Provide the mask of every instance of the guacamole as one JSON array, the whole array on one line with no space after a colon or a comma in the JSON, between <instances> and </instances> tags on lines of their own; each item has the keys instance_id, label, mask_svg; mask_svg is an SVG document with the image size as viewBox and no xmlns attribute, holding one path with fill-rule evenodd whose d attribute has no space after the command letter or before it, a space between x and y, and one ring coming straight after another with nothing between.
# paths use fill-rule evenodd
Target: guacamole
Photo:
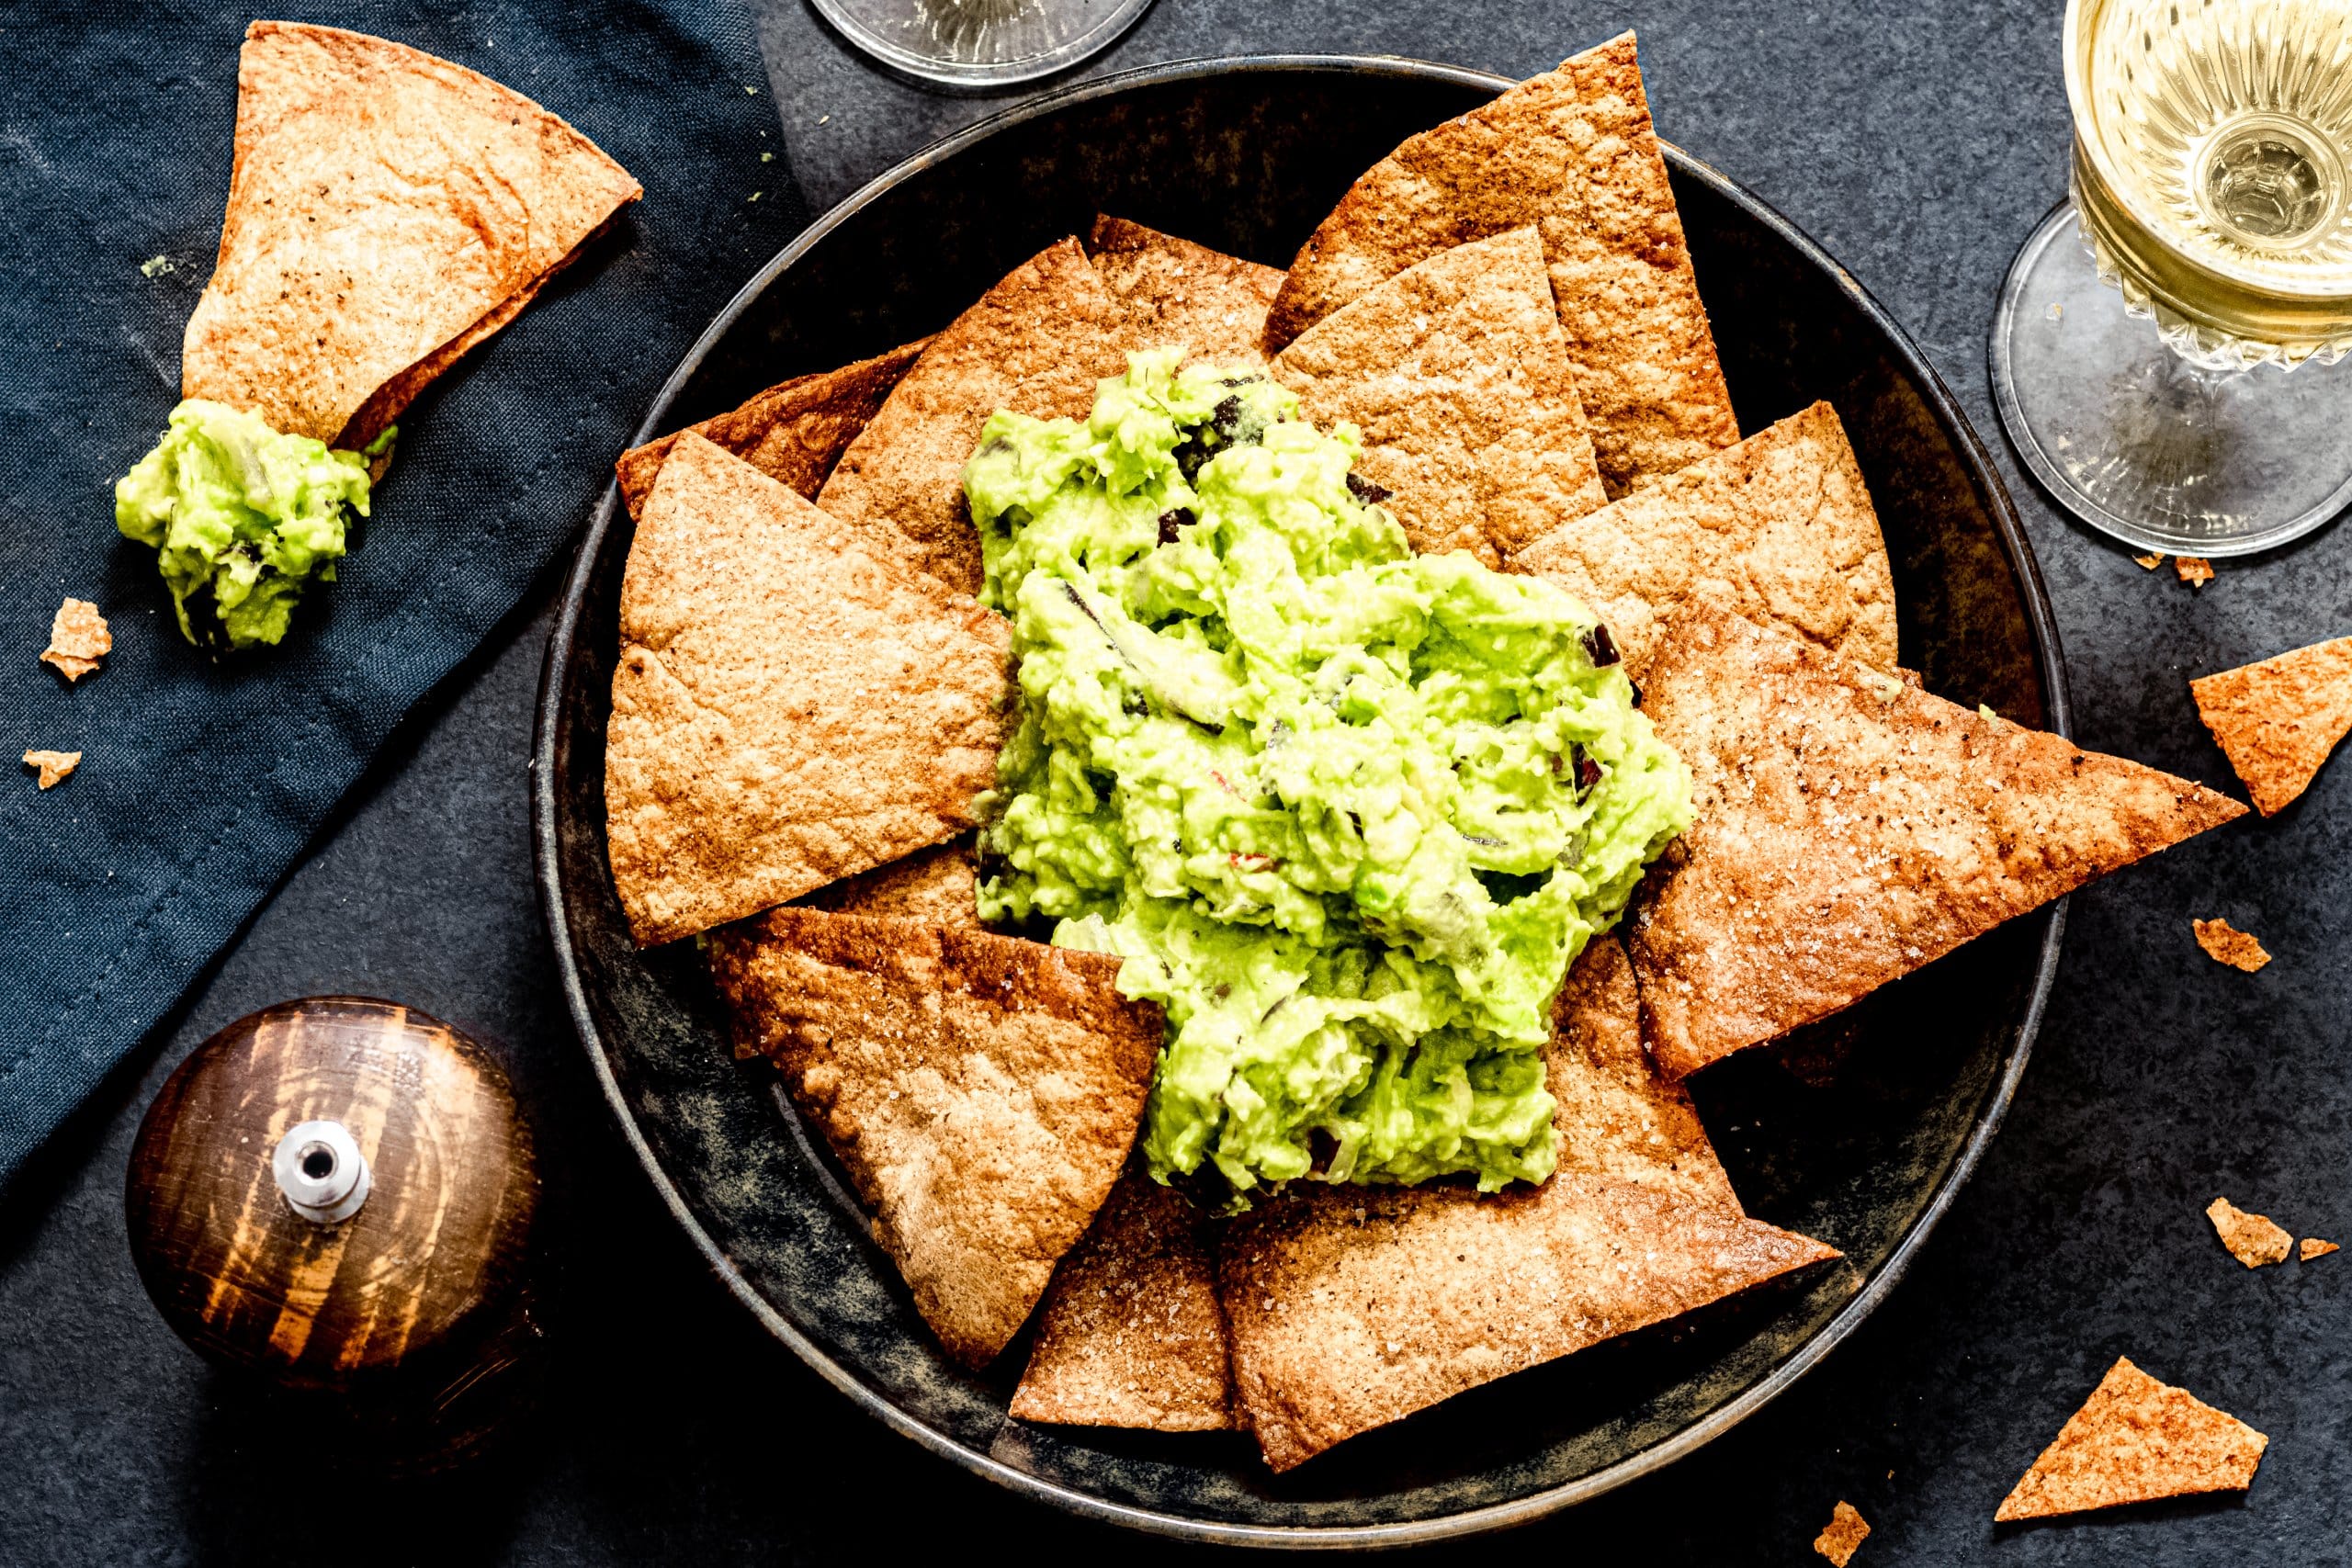
<instances>
[{"instance_id":1,"label":"guacamole","mask_svg":"<svg viewBox=\"0 0 2352 1568\"><path fill-rule=\"evenodd\" d=\"M983 599L1013 620L1019 719L980 808L981 913L989 919L1052 919L1054 942L1122 954L1121 990L1161 1004L1170 1028L1148 1107L1143 1146L1155 1177L1213 1173L1235 1194L1289 1179L1403 1183L1468 1171L1484 1190L1547 1177L1555 1160L1542 1054L1565 967L1621 910L1643 869L1690 822L1690 774L1641 715L1603 627L1548 582L1488 570L1465 554L1415 557L1377 487L1352 472L1362 444L1353 425L1317 432L1290 392L1261 375L1192 367L1155 351L1102 383L1088 422L995 414L963 477L988 563Z\"/></svg>"},{"instance_id":2,"label":"guacamole","mask_svg":"<svg viewBox=\"0 0 2352 1568\"><path fill-rule=\"evenodd\" d=\"M172 412L165 435L116 486L116 519L121 534L159 549L159 567L174 595L182 633L198 646L236 649L281 641L303 590L311 581L334 581L336 560L345 553L346 513L367 516L369 500L368 462L387 450L394 433L389 429L365 454L330 450L316 439L278 434L258 418L216 402L187 399Z\"/></svg>"}]
</instances>

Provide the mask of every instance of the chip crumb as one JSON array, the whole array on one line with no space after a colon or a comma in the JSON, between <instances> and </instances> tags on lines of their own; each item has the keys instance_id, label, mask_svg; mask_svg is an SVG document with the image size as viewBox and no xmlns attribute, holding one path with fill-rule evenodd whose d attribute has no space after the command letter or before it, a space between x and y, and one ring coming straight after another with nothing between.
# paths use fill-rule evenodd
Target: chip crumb
<instances>
[{"instance_id":1,"label":"chip crumb","mask_svg":"<svg viewBox=\"0 0 2352 1568\"><path fill-rule=\"evenodd\" d=\"M2299 1251L2299 1261L2307 1262L2341 1249L2338 1244L2317 1237L2307 1237L2301 1240Z\"/></svg>"},{"instance_id":2,"label":"chip crumb","mask_svg":"<svg viewBox=\"0 0 2352 1568\"><path fill-rule=\"evenodd\" d=\"M53 618L49 648L40 655L40 661L53 666L71 682L98 670L100 659L111 650L111 637L107 623L93 603L67 597Z\"/></svg>"},{"instance_id":3,"label":"chip crumb","mask_svg":"<svg viewBox=\"0 0 2352 1568\"><path fill-rule=\"evenodd\" d=\"M2237 1209L2224 1197L2217 1197L2205 1212L2228 1250L2248 1269L2283 1261L2294 1246L2291 1235L2267 1218Z\"/></svg>"},{"instance_id":4,"label":"chip crumb","mask_svg":"<svg viewBox=\"0 0 2352 1568\"><path fill-rule=\"evenodd\" d=\"M1871 1527L1850 1503L1839 1499L1835 1507L1832 1519L1813 1543L1815 1551L1838 1568L1846 1568L1861 1543L1871 1532Z\"/></svg>"},{"instance_id":5,"label":"chip crumb","mask_svg":"<svg viewBox=\"0 0 2352 1568\"><path fill-rule=\"evenodd\" d=\"M2180 581L2196 589L2213 580L2216 574L2211 561L2202 558L2181 556L2175 558L2175 570Z\"/></svg>"},{"instance_id":6,"label":"chip crumb","mask_svg":"<svg viewBox=\"0 0 2352 1568\"><path fill-rule=\"evenodd\" d=\"M175 265L167 255L158 254L141 264L139 269L144 276L151 278L175 271Z\"/></svg>"},{"instance_id":7,"label":"chip crumb","mask_svg":"<svg viewBox=\"0 0 2352 1568\"><path fill-rule=\"evenodd\" d=\"M46 791L70 774L77 768L83 755L80 751L69 752L43 750L28 750L23 755L24 763L38 769L38 783L40 789Z\"/></svg>"},{"instance_id":8,"label":"chip crumb","mask_svg":"<svg viewBox=\"0 0 2352 1568\"><path fill-rule=\"evenodd\" d=\"M2132 557L2132 560L2143 570L2153 570L2160 567L2165 561L2165 556L2159 552Z\"/></svg>"},{"instance_id":9,"label":"chip crumb","mask_svg":"<svg viewBox=\"0 0 2352 1568\"><path fill-rule=\"evenodd\" d=\"M2212 958L2218 962L2248 973L2256 972L2271 962L2272 957L2254 935L2233 929L2225 919L2196 919L2192 921L2198 943Z\"/></svg>"},{"instance_id":10,"label":"chip crumb","mask_svg":"<svg viewBox=\"0 0 2352 1568\"><path fill-rule=\"evenodd\" d=\"M2253 1427L2143 1372L2126 1358L2120 1358L2084 1405L2067 1422L1996 1511L1996 1522L2048 1517L2133 1503L2249 1487L2269 1439Z\"/></svg>"}]
</instances>

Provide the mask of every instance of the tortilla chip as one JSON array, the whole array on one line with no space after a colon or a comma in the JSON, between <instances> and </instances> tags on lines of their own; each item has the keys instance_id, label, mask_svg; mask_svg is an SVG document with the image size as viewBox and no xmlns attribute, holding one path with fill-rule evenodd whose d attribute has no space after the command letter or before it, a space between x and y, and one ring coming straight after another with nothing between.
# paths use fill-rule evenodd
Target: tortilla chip
<instances>
[{"instance_id":1,"label":"tortilla chip","mask_svg":"<svg viewBox=\"0 0 2352 1568\"><path fill-rule=\"evenodd\" d=\"M866 424L929 340L922 340L830 372L796 378L763 390L736 409L687 427L805 497L814 500L847 446ZM674 433L625 453L615 465L624 500L632 518L638 517L664 459L680 436Z\"/></svg>"},{"instance_id":2,"label":"tortilla chip","mask_svg":"<svg viewBox=\"0 0 2352 1568\"><path fill-rule=\"evenodd\" d=\"M1120 1173L1138 1126L1164 1027L1156 1010L1117 995L1117 958L922 922L782 908L712 938L712 974L734 1017L739 1053L774 1059L798 1107L822 1133L874 1216L876 1238L898 1264L922 1314L953 1356L976 1368L991 1360L1015 1335L1047 1286L1057 1261L1080 1238Z\"/></svg>"},{"instance_id":3,"label":"tortilla chip","mask_svg":"<svg viewBox=\"0 0 2352 1568\"><path fill-rule=\"evenodd\" d=\"M2268 1439L2265 1435L2180 1390L2163 1384L2121 1357L2000 1506L1996 1522L2041 1517L2138 1502L2249 1487Z\"/></svg>"},{"instance_id":4,"label":"tortilla chip","mask_svg":"<svg viewBox=\"0 0 2352 1568\"><path fill-rule=\"evenodd\" d=\"M670 941L743 916L946 840L974 825L972 796L993 784L1010 635L1005 621L897 562L864 531L829 517L791 491L696 435L684 435L662 466L631 548L619 606L622 641L605 759L609 863L635 937L644 946Z\"/></svg>"},{"instance_id":5,"label":"tortilla chip","mask_svg":"<svg viewBox=\"0 0 2352 1568\"><path fill-rule=\"evenodd\" d=\"M1753 436L1529 544L1510 558L1510 570L1545 576L1583 603L1608 625L1630 673L1638 681L1657 649L1658 628L1691 602L1715 604L1873 668L1893 671L1897 667L1897 628L1889 556L1865 483L1837 413L1827 402L1818 402Z\"/></svg>"},{"instance_id":6,"label":"tortilla chip","mask_svg":"<svg viewBox=\"0 0 2352 1568\"><path fill-rule=\"evenodd\" d=\"M1263 323L1284 276L1280 270L1234 257L1118 218L1098 215L1085 244L1092 265L1136 331L1153 343L1184 344L1195 358L1221 365L1261 367L1266 361Z\"/></svg>"},{"instance_id":7,"label":"tortilla chip","mask_svg":"<svg viewBox=\"0 0 2352 1568\"><path fill-rule=\"evenodd\" d=\"M2294 1247L2292 1235L2266 1217L2236 1209L2226 1198L2217 1197L2205 1212L2224 1246L2247 1269L2284 1261Z\"/></svg>"},{"instance_id":8,"label":"tortilla chip","mask_svg":"<svg viewBox=\"0 0 2352 1568\"><path fill-rule=\"evenodd\" d=\"M2224 919L2192 920L2199 945L2216 961L2249 973L2258 971L2271 961L2271 956L2252 934L2235 931Z\"/></svg>"},{"instance_id":9,"label":"tortilla chip","mask_svg":"<svg viewBox=\"0 0 2352 1568\"><path fill-rule=\"evenodd\" d=\"M2341 1250L2339 1245L2321 1238L2305 1238L2300 1243L2299 1262L2309 1262L2317 1258Z\"/></svg>"},{"instance_id":10,"label":"tortilla chip","mask_svg":"<svg viewBox=\"0 0 2352 1568\"><path fill-rule=\"evenodd\" d=\"M1385 501L1418 552L1469 551L1491 568L1510 551L1607 504L1533 228L1523 227L1440 253L1368 290L1299 336L1274 361L1274 376L1299 394L1306 414L1320 426L1351 420L1363 430L1364 452L1358 472L1393 493Z\"/></svg>"},{"instance_id":11,"label":"tortilla chip","mask_svg":"<svg viewBox=\"0 0 2352 1568\"><path fill-rule=\"evenodd\" d=\"M1871 1532L1871 1528L1853 1506L1840 1499L1835 1506L1831 1521L1814 1540L1814 1550L1838 1568L1847 1568L1861 1543Z\"/></svg>"},{"instance_id":12,"label":"tortilla chip","mask_svg":"<svg viewBox=\"0 0 2352 1568\"><path fill-rule=\"evenodd\" d=\"M1124 372L1126 349L1145 345L1074 238L1049 246L1009 275L932 340L862 433L849 444L817 499L829 513L853 524L886 524L907 535L930 574L960 592L976 592L982 580L980 546L963 501L960 475L989 415L1001 408L1039 417L1085 417L1091 409L1096 380Z\"/></svg>"},{"instance_id":13,"label":"tortilla chip","mask_svg":"<svg viewBox=\"0 0 2352 1568\"><path fill-rule=\"evenodd\" d=\"M2209 559L2180 555L2175 558L2175 570L2179 580L2198 590L2214 579L2216 572Z\"/></svg>"},{"instance_id":14,"label":"tortilla chip","mask_svg":"<svg viewBox=\"0 0 2352 1568\"><path fill-rule=\"evenodd\" d=\"M2194 680L2190 686L2200 716L2263 816L2275 814L2301 795L2334 749L2352 728L2352 637L2342 637L2296 649L2264 660Z\"/></svg>"},{"instance_id":15,"label":"tortilla chip","mask_svg":"<svg viewBox=\"0 0 2352 1568\"><path fill-rule=\"evenodd\" d=\"M1681 468L1739 437L1640 81L1631 32L1515 87L1483 107L1411 139L1359 179L1297 254L1269 321L1269 341L1283 345L1351 300L1431 254L1534 222L1540 228L1554 293L1602 477L1612 495Z\"/></svg>"},{"instance_id":16,"label":"tortilla chip","mask_svg":"<svg viewBox=\"0 0 2352 1568\"><path fill-rule=\"evenodd\" d=\"M1180 1195L1132 1166L1117 1183L1081 1243L1061 1260L1042 1310L1037 1341L1009 1408L1017 1419L1187 1432L1231 1427L1227 1338L1216 1292L1214 1222Z\"/></svg>"},{"instance_id":17,"label":"tortilla chip","mask_svg":"<svg viewBox=\"0 0 2352 1568\"><path fill-rule=\"evenodd\" d=\"M934 924L980 929L976 902L975 863L968 843L960 840L921 850L891 863L854 874L799 897L795 904L840 913L913 919Z\"/></svg>"},{"instance_id":18,"label":"tortilla chip","mask_svg":"<svg viewBox=\"0 0 2352 1568\"><path fill-rule=\"evenodd\" d=\"M335 28L257 20L249 27L241 57L234 160L218 263L186 329L182 392L255 412L277 429L353 449L368 444L437 372L507 321L641 189L625 170L556 116L486 76L397 43Z\"/></svg>"},{"instance_id":19,"label":"tortilla chip","mask_svg":"<svg viewBox=\"0 0 2352 1568\"><path fill-rule=\"evenodd\" d=\"M1974 712L1702 604L1670 624L1643 683L1645 714L1693 773L1696 823L1657 865L1629 936L1651 1053L1673 1077L1832 1013L2007 919L2245 810L2202 786Z\"/></svg>"},{"instance_id":20,"label":"tortilla chip","mask_svg":"<svg viewBox=\"0 0 2352 1568\"><path fill-rule=\"evenodd\" d=\"M2163 565L2165 557L2159 553L2133 556L2132 560L2144 570L2153 571Z\"/></svg>"},{"instance_id":21,"label":"tortilla chip","mask_svg":"<svg viewBox=\"0 0 2352 1568\"><path fill-rule=\"evenodd\" d=\"M67 752L46 750L29 750L23 753L23 763L38 770L38 787L44 792L75 771L84 754L80 751Z\"/></svg>"},{"instance_id":22,"label":"tortilla chip","mask_svg":"<svg viewBox=\"0 0 2352 1568\"><path fill-rule=\"evenodd\" d=\"M49 646L40 656L40 660L58 670L71 683L100 669L100 660L111 649L111 635L107 622L93 603L67 597L54 615Z\"/></svg>"}]
</instances>

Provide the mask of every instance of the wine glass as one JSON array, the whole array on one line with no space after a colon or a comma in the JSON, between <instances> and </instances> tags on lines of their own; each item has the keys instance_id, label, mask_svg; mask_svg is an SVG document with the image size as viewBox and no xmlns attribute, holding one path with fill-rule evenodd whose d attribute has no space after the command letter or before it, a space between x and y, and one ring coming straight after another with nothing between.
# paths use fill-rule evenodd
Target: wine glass
<instances>
[{"instance_id":1,"label":"wine glass","mask_svg":"<svg viewBox=\"0 0 2352 1568\"><path fill-rule=\"evenodd\" d=\"M1150 6L1152 0L811 0L816 8L849 42L896 70L937 84L968 89L998 87L1033 80L1069 67L1108 47Z\"/></svg>"},{"instance_id":2,"label":"wine glass","mask_svg":"<svg viewBox=\"0 0 2352 1568\"><path fill-rule=\"evenodd\" d=\"M2070 197L2020 249L2001 292L1988 354L1996 405L2022 459L2062 504L2095 526L2148 550L2211 557L2245 554L2282 543L2326 522L2352 502L2352 367L2335 368L2352 342L2352 0L2069 0L2063 48L2075 135Z\"/></svg>"}]
</instances>

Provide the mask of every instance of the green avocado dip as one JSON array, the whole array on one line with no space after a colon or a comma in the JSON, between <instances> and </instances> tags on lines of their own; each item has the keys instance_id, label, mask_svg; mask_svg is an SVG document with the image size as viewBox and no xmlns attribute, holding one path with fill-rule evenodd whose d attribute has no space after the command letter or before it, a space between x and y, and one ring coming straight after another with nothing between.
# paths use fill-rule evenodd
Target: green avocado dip
<instances>
[{"instance_id":1,"label":"green avocado dip","mask_svg":"<svg viewBox=\"0 0 2352 1568\"><path fill-rule=\"evenodd\" d=\"M1362 452L1355 426L1318 433L1289 391L1261 375L1178 365L1175 352L1150 352L1101 384L1088 422L994 414L963 478L988 564L982 598L1013 620L1019 721L980 807L980 913L991 920L1052 919L1054 942L1122 954L1121 990L1161 1004L1170 1027L1147 1112L1144 1147L1154 1176L1220 1175L1232 1202L1255 1186L1289 1179L1403 1183L1468 1171L1484 1190L1548 1177L1555 1161L1543 1056L1556 987L1589 938L1615 920L1644 868L1690 820L1689 772L1654 733L1595 618L1546 581L1488 570L1467 555L1414 556L1377 488L1350 471Z\"/></svg>"},{"instance_id":2,"label":"green avocado dip","mask_svg":"<svg viewBox=\"0 0 2352 1568\"><path fill-rule=\"evenodd\" d=\"M158 549L160 569L175 599L179 626L189 641L213 649L278 644L308 582L334 580L336 560L345 554L346 513L367 516L369 502L368 463L387 450L395 432L389 430L365 453L331 450L313 438L278 434L257 417L209 400L187 400L172 411L164 436L116 486L116 521L122 535Z\"/></svg>"}]
</instances>

